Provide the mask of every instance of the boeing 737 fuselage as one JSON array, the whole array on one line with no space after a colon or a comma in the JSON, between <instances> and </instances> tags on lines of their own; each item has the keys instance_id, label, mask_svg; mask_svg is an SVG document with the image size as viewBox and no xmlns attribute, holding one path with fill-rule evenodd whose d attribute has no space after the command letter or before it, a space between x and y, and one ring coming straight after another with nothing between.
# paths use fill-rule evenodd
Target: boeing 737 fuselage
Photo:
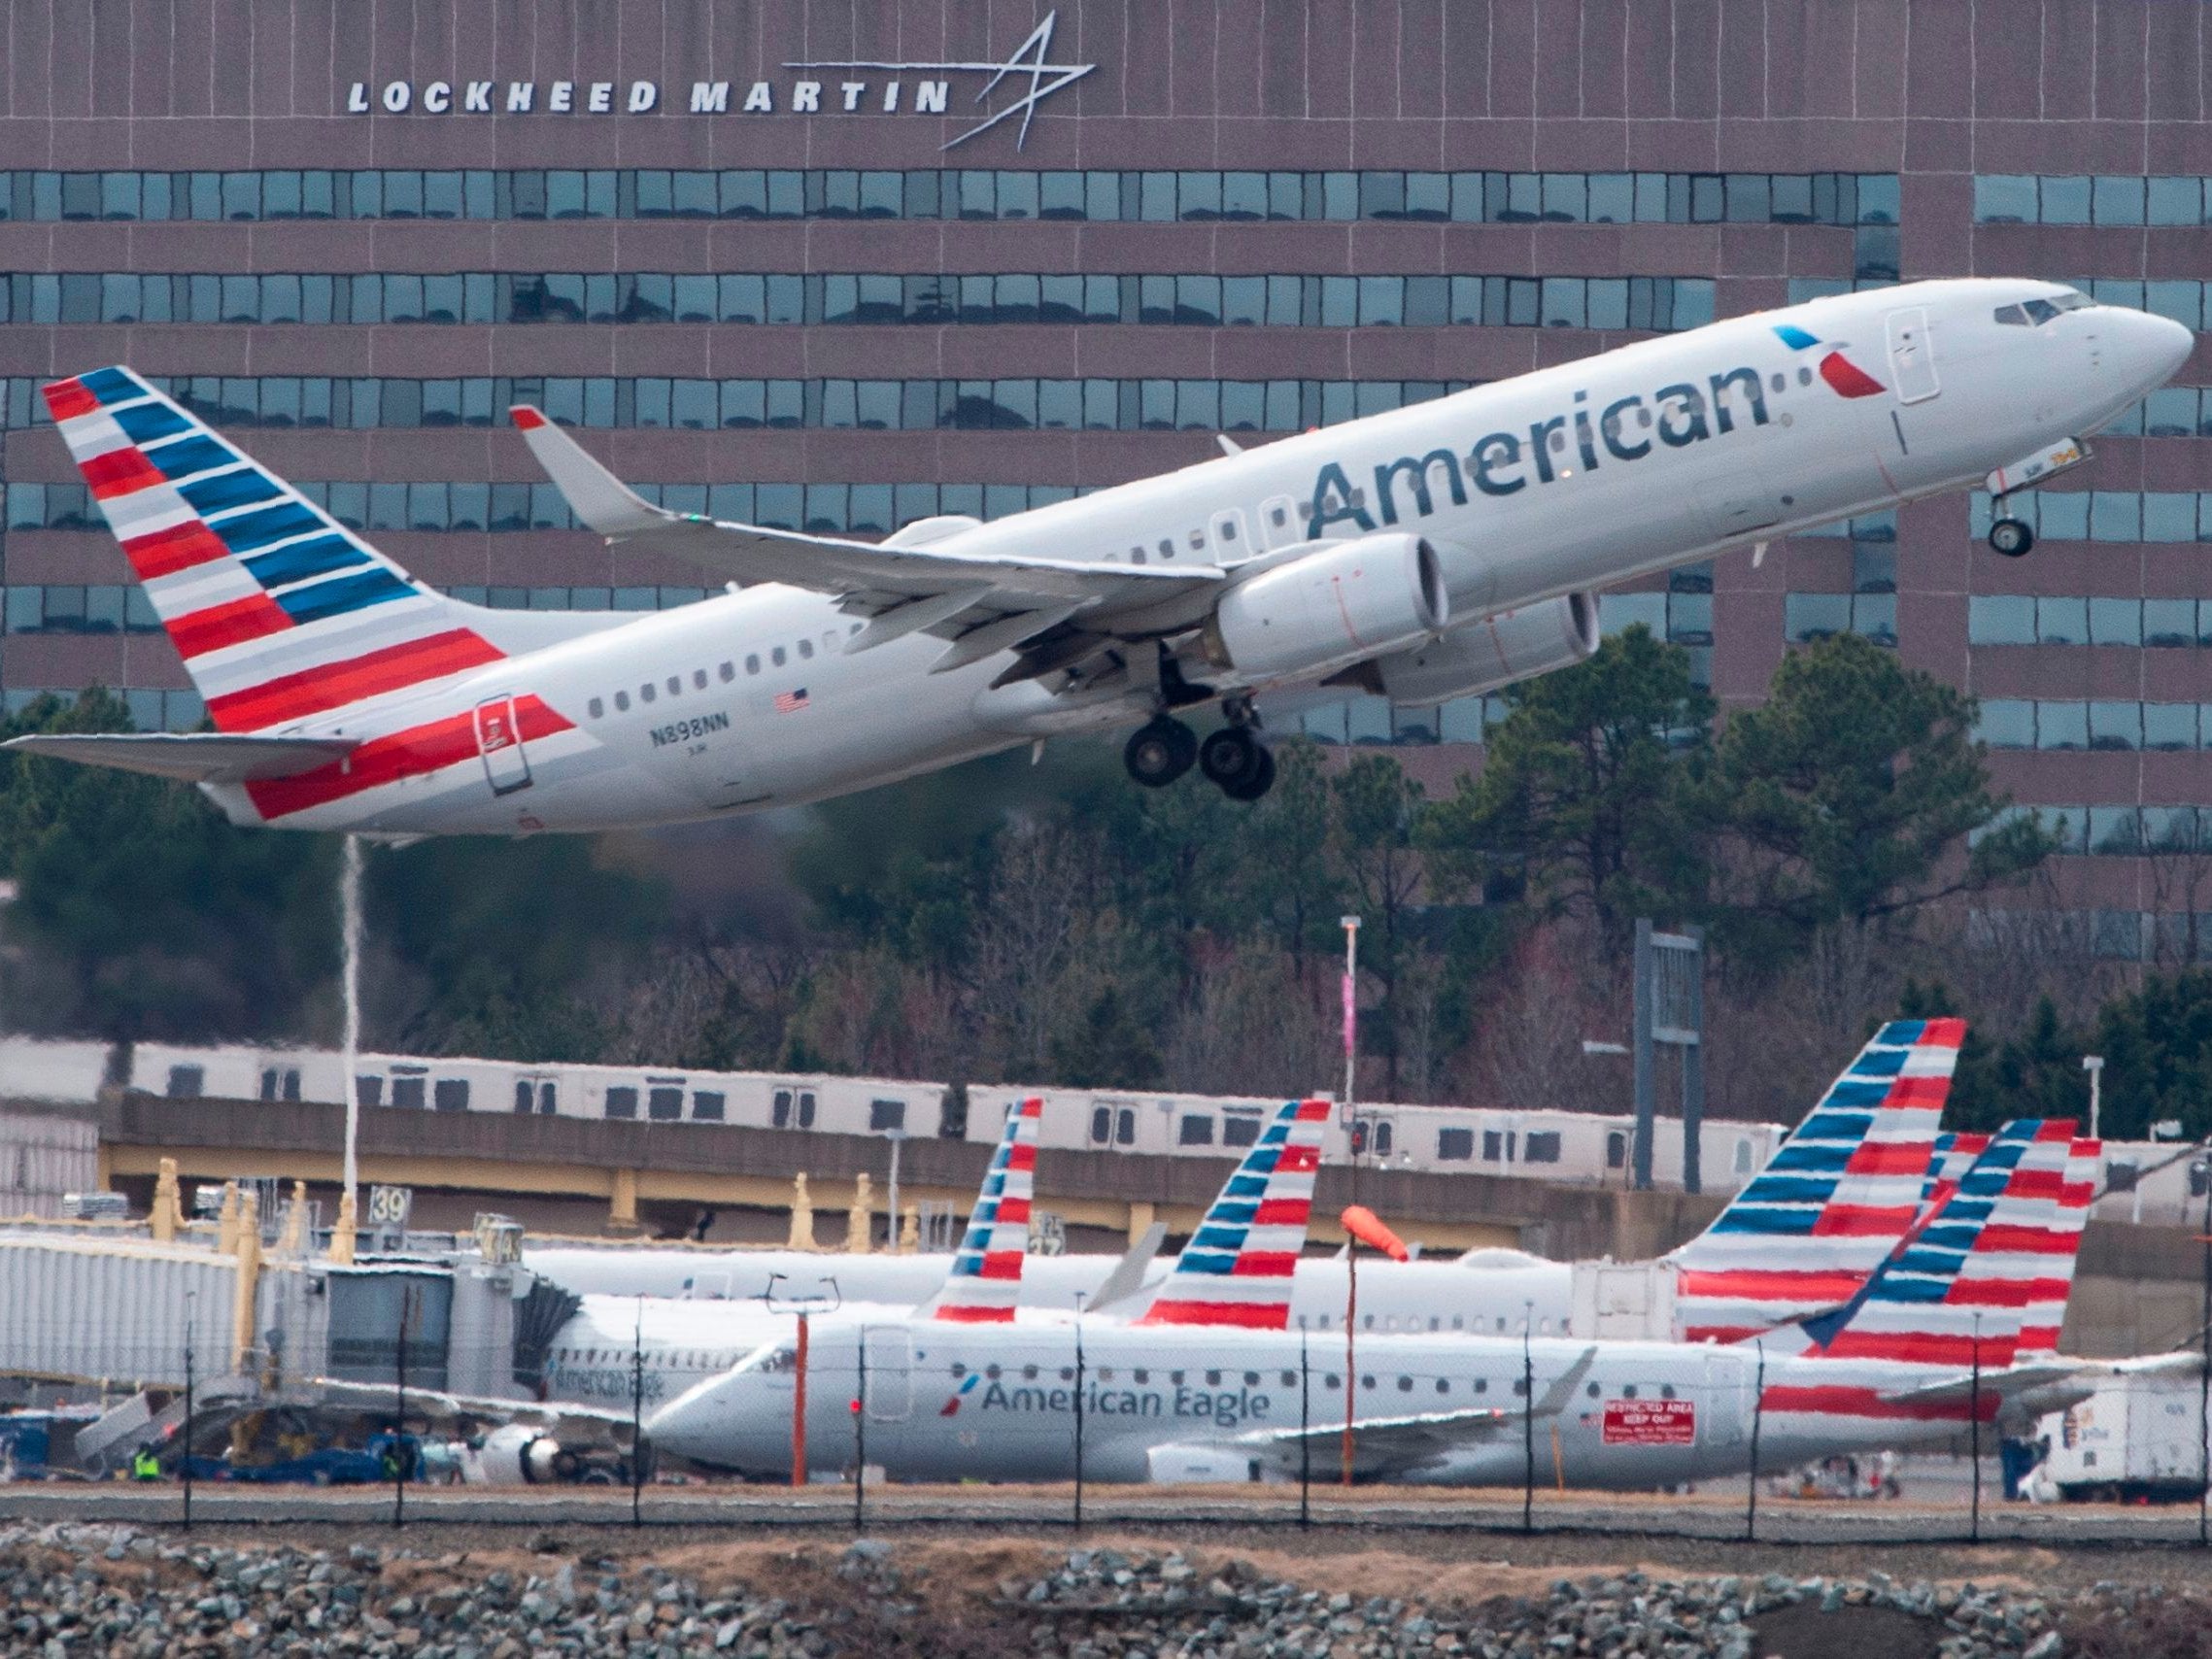
<instances>
[{"instance_id":1,"label":"boeing 737 fuselage","mask_svg":"<svg viewBox=\"0 0 2212 1659\"><path fill-rule=\"evenodd\" d=\"M198 781L236 822L392 835L593 830L700 819L835 796L1065 732L1135 728L1126 762L1139 783L1161 787L1195 765L1235 798L1258 798L1275 770L1257 728L1269 700L1373 692L1414 706L1474 694L1579 661L1596 648L1594 590L1842 518L1985 482L1999 496L2080 459L2083 439L2176 372L2195 345L2182 325L2038 281L1965 279L1903 285L1720 322L999 520L925 519L877 545L672 514L638 499L532 409L515 419L582 522L617 543L683 559L732 585L728 595L647 616L483 610L430 591L124 369L101 369L48 389L49 406L207 703L217 733L31 737L20 748ZM1211 703L1228 722L1202 744L1176 712ZM2000 516L1991 545L2017 555L2033 539L2021 522Z\"/></svg>"}]
</instances>

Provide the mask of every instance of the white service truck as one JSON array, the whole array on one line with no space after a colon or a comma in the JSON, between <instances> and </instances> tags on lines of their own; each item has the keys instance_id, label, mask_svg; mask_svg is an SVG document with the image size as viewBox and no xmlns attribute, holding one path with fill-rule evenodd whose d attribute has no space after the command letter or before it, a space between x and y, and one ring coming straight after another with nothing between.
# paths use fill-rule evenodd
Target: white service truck
<instances>
[{"instance_id":1,"label":"white service truck","mask_svg":"<svg viewBox=\"0 0 2212 1659\"><path fill-rule=\"evenodd\" d=\"M2039 1420L2036 1439L2046 1447L2042 1459L2024 1483L2024 1494L2038 1502L2195 1502L2205 1488L2201 1384L2194 1367L2154 1374L2108 1376L2087 1400Z\"/></svg>"}]
</instances>

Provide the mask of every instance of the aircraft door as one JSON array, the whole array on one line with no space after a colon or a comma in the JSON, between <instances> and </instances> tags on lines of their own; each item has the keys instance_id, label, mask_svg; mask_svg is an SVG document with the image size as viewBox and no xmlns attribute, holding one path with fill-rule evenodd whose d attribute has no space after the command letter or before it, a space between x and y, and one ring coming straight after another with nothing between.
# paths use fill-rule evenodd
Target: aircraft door
<instances>
[{"instance_id":1,"label":"aircraft door","mask_svg":"<svg viewBox=\"0 0 2212 1659\"><path fill-rule=\"evenodd\" d=\"M866 1408L868 1419L875 1422L902 1422L910 1415L912 1397L912 1371L910 1338L904 1327L864 1329L862 1337L866 1374Z\"/></svg>"},{"instance_id":2,"label":"aircraft door","mask_svg":"<svg viewBox=\"0 0 2212 1659\"><path fill-rule=\"evenodd\" d=\"M1936 397L1940 389L1933 357L1925 308L1914 307L1889 312L1887 322L1888 350L1893 385L1899 401L1909 405Z\"/></svg>"},{"instance_id":3,"label":"aircraft door","mask_svg":"<svg viewBox=\"0 0 2212 1659\"><path fill-rule=\"evenodd\" d=\"M1704 1444L1731 1448L1742 1441L1752 1407L1751 1395L1753 1372L1729 1355L1715 1352L1704 1355L1705 1381L1703 1405L1706 1416L1705 1433L1700 1437Z\"/></svg>"},{"instance_id":4,"label":"aircraft door","mask_svg":"<svg viewBox=\"0 0 2212 1659\"><path fill-rule=\"evenodd\" d=\"M493 796L504 796L529 787L532 780L522 733L516 698L510 694L481 700L474 711L474 731L490 787Z\"/></svg>"},{"instance_id":5,"label":"aircraft door","mask_svg":"<svg viewBox=\"0 0 2212 1659\"><path fill-rule=\"evenodd\" d=\"M1288 495L1269 498L1261 504L1261 542L1270 551L1290 545L1304 538L1304 521L1298 517L1294 500Z\"/></svg>"},{"instance_id":6,"label":"aircraft door","mask_svg":"<svg viewBox=\"0 0 2212 1659\"><path fill-rule=\"evenodd\" d=\"M1211 551L1214 561L1222 565L1234 564L1249 559L1258 551L1252 544L1246 525L1245 516L1242 509L1230 509L1213 514L1211 524Z\"/></svg>"}]
</instances>

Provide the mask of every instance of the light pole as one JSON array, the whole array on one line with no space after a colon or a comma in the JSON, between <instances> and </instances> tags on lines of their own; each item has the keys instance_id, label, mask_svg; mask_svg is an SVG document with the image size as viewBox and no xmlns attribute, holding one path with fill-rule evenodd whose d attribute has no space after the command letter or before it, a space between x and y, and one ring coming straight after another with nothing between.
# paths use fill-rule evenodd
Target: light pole
<instances>
[{"instance_id":1,"label":"light pole","mask_svg":"<svg viewBox=\"0 0 2212 1659\"><path fill-rule=\"evenodd\" d=\"M901 1149L907 1133L901 1126L887 1129L884 1134L891 1145L887 1199L889 1214L886 1250L892 1254L898 1254L900 1239L900 1227L899 1189Z\"/></svg>"},{"instance_id":2,"label":"light pole","mask_svg":"<svg viewBox=\"0 0 2212 1659\"><path fill-rule=\"evenodd\" d=\"M2100 1078L2104 1061L2101 1056L2091 1055L2082 1057L2081 1066L2089 1074L2090 1100L2090 1138L2100 1138Z\"/></svg>"},{"instance_id":3,"label":"light pole","mask_svg":"<svg viewBox=\"0 0 2212 1659\"><path fill-rule=\"evenodd\" d=\"M1356 1009L1357 938L1362 919L1357 915L1344 915L1340 920L1345 934L1345 962L1342 989L1343 1012L1343 1037L1345 1065L1344 1099L1344 1119L1348 1133L1352 1124L1355 1090L1357 1019Z\"/></svg>"}]
</instances>

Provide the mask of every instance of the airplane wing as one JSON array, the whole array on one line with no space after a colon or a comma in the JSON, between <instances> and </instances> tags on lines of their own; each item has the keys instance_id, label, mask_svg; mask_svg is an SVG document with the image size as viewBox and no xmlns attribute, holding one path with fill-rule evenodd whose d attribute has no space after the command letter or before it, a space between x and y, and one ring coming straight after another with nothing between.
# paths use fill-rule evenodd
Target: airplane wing
<instances>
[{"instance_id":1,"label":"airplane wing","mask_svg":"<svg viewBox=\"0 0 2212 1659\"><path fill-rule=\"evenodd\" d=\"M2063 1363L2018 1366L1983 1372L1978 1385L1981 1395L2005 1401L2073 1379L2083 1373L2084 1366ZM1959 1373L1918 1387L1882 1394L1884 1404L1915 1405L1968 1403L1977 1387L1971 1373Z\"/></svg>"},{"instance_id":2,"label":"airplane wing","mask_svg":"<svg viewBox=\"0 0 2212 1659\"><path fill-rule=\"evenodd\" d=\"M1522 1433L1524 1422L1556 1417L1564 1410L1592 1365L1597 1350L1593 1344L1549 1386L1527 1413L1507 1407L1469 1408L1359 1419L1354 1425L1355 1471L1372 1475L1385 1474L1423 1465L1462 1445L1490 1440L1505 1433ZM1253 1449L1293 1450L1303 1441L1318 1446L1339 1444L1344 1429L1340 1421L1253 1430L1235 1437L1230 1443Z\"/></svg>"},{"instance_id":3,"label":"airplane wing","mask_svg":"<svg viewBox=\"0 0 2212 1659\"><path fill-rule=\"evenodd\" d=\"M534 456L584 525L613 542L668 554L739 585L775 582L833 595L846 613L868 621L844 648L855 654L920 631L948 641L932 672L948 671L1028 643L1032 661L1006 678L1026 678L1074 664L1113 638L1145 637L1193 626L1207 615L1225 578L1223 570L1206 563L1179 568L959 553L928 545L874 544L675 513L643 500L532 406L516 406L509 412Z\"/></svg>"},{"instance_id":4,"label":"airplane wing","mask_svg":"<svg viewBox=\"0 0 2212 1659\"><path fill-rule=\"evenodd\" d=\"M409 1419L428 1419L450 1424L467 1421L516 1422L536 1425L555 1433L570 1425L588 1425L595 1433L630 1429L633 1418L630 1408L480 1396L410 1387L404 1393ZM317 1405L389 1418L398 1402L392 1385L318 1377L311 1382Z\"/></svg>"},{"instance_id":5,"label":"airplane wing","mask_svg":"<svg viewBox=\"0 0 2212 1659\"><path fill-rule=\"evenodd\" d=\"M1154 1222L1125 1254L1092 1296L1088 1311L1100 1313L1127 1301L1143 1289L1143 1279L1156 1258L1165 1237L1165 1224Z\"/></svg>"},{"instance_id":6,"label":"airplane wing","mask_svg":"<svg viewBox=\"0 0 2212 1659\"><path fill-rule=\"evenodd\" d=\"M357 746L354 739L245 735L207 732L160 733L32 733L0 744L7 751L47 756L188 782L229 783L292 776L343 759Z\"/></svg>"}]
</instances>

